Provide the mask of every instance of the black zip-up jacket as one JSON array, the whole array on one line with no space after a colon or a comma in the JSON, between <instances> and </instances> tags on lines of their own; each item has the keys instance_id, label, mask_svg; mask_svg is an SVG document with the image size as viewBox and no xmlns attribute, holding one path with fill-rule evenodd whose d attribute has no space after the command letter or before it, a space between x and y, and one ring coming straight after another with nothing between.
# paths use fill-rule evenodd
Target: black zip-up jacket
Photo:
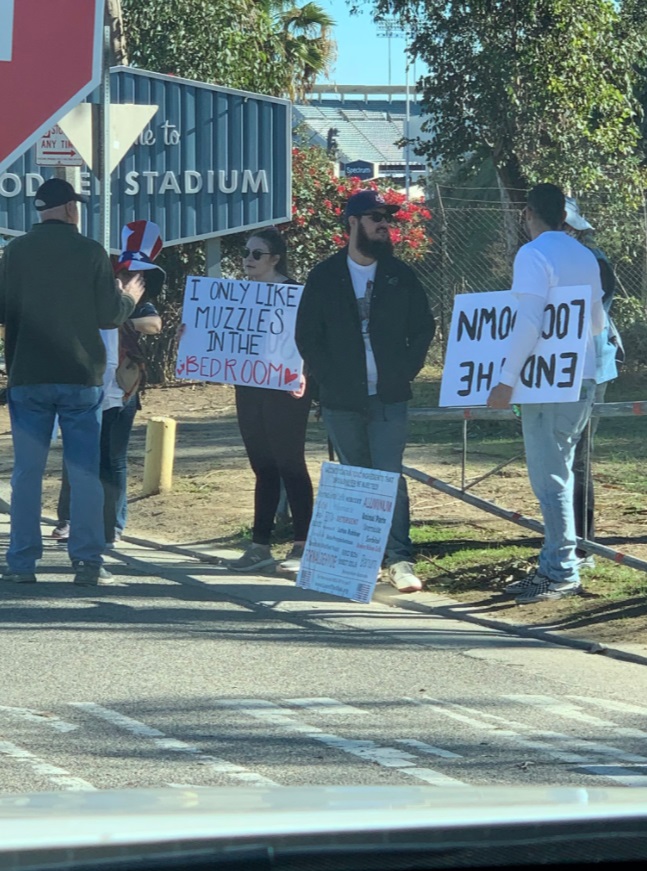
<instances>
[{"instance_id":1,"label":"black zip-up jacket","mask_svg":"<svg viewBox=\"0 0 647 871\"><path fill-rule=\"evenodd\" d=\"M296 322L296 343L308 371L317 383L321 405L334 409L361 411L368 405L366 357L357 303L347 262L348 249L344 248L318 265L310 272L303 293ZM387 257L378 261L369 314L369 332L378 374L377 393L383 403L403 402L411 398L410 384L422 367L435 330L435 324L425 292L412 269L396 257Z\"/></svg>"}]
</instances>

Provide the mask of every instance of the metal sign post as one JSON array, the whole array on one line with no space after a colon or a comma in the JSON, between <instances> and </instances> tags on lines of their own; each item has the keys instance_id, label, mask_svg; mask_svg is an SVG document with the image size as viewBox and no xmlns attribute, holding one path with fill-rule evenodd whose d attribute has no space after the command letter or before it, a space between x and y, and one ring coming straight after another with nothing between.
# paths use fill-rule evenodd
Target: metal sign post
<instances>
[{"instance_id":1,"label":"metal sign post","mask_svg":"<svg viewBox=\"0 0 647 871\"><path fill-rule=\"evenodd\" d=\"M97 134L99 138L97 173L100 183L99 204L100 211L99 232L99 241L108 253L110 253L111 185L111 176L109 151L111 142L110 133L110 102L111 98L110 75L111 28L105 25L103 33L103 57L102 80L100 88L99 117Z\"/></svg>"},{"instance_id":2,"label":"metal sign post","mask_svg":"<svg viewBox=\"0 0 647 871\"><path fill-rule=\"evenodd\" d=\"M391 37L403 37L407 43L405 71L406 102L405 133L407 139L404 150L405 162L405 189L407 201L409 198L411 177L410 164L410 143L409 139L410 117L410 58L408 54L408 45L414 30L410 24L400 24L397 20L385 19L377 23L377 36L388 39L388 63L389 87L391 83ZM392 96L389 92L389 102Z\"/></svg>"}]
</instances>

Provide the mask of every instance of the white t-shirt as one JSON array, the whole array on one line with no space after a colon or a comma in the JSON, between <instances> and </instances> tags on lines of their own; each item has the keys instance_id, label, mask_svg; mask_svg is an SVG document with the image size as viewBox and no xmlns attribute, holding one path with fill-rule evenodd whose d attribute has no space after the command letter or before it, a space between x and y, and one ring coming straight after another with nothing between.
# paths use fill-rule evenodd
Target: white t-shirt
<instances>
[{"instance_id":1,"label":"white t-shirt","mask_svg":"<svg viewBox=\"0 0 647 871\"><path fill-rule=\"evenodd\" d=\"M593 337L603 330L606 319L601 300L603 295L598 262L592 252L572 237L561 231L545 231L534 240L522 246L515 257L512 289L519 301L518 316L500 381L513 387L516 383L522 368L540 335L544 309L549 291L554 287L589 285L592 289L591 319L585 357L583 378L596 379L596 355Z\"/></svg>"},{"instance_id":2,"label":"white t-shirt","mask_svg":"<svg viewBox=\"0 0 647 871\"><path fill-rule=\"evenodd\" d=\"M102 406L102 411L123 405L123 391L118 385L116 379L116 371L118 366L119 352L119 329L111 329L109 330L100 330L101 337L104 343L106 350L106 367L103 379L103 386L104 396Z\"/></svg>"},{"instance_id":3,"label":"white t-shirt","mask_svg":"<svg viewBox=\"0 0 647 871\"><path fill-rule=\"evenodd\" d=\"M368 388L368 394L373 395L377 393L377 369L369 332L369 325L370 303L373 290L377 266L377 261L367 266L356 263L349 255L347 261L357 301L361 328L365 346Z\"/></svg>"}]
</instances>

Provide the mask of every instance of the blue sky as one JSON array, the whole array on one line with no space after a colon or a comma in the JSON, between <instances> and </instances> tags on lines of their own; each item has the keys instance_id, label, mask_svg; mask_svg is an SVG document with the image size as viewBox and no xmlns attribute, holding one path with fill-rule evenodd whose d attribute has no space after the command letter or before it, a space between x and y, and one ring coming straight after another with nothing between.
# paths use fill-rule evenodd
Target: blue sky
<instances>
[{"instance_id":1,"label":"blue sky","mask_svg":"<svg viewBox=\"0 0 647 871\"><path fill-rule=\"evenodd\" d=\"M377 36L377 31L368 10L372 9L372 3L365 3L367 11L351 16L346 0L317 0L321 5L328 10L337 23L334 33L338 48L338 58L328 80L340 84L388 84L388 39ZM391 42L391 83L396 85L405 83L405 39L392 37ZM420 64L415 71L420 74ZM413 69L410 76L413 83Z\"/></svg>"}]
</instances>

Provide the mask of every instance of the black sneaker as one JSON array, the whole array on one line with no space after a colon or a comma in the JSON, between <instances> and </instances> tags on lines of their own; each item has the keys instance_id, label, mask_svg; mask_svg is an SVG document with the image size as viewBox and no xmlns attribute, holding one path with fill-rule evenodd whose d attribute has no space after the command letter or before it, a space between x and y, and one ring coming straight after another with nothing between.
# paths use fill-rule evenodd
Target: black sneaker
<instances>
[{"instance_id":1,"label":"black sneaker","mask_svg":"<svg viewBox=\"0 0 647 871\"><path fill-rule=\"evenodd\" d=\"M78 585L89 586L110 585L116 583L114 576L101 565L79 561L72 564L75 571L74 583Z\"/></svg>"},{"instance_id":2,"label":"black sneaker","mask_svg":"<svg viewBox=\"0 0 647 871\"><path fill-rule=\"evenodd\" d=\"M7 582L24 584L37 583L37 576L33 573L21 573L13 572L7 568L2 571L2 581Z\"/></svg>"}]
</instances>

